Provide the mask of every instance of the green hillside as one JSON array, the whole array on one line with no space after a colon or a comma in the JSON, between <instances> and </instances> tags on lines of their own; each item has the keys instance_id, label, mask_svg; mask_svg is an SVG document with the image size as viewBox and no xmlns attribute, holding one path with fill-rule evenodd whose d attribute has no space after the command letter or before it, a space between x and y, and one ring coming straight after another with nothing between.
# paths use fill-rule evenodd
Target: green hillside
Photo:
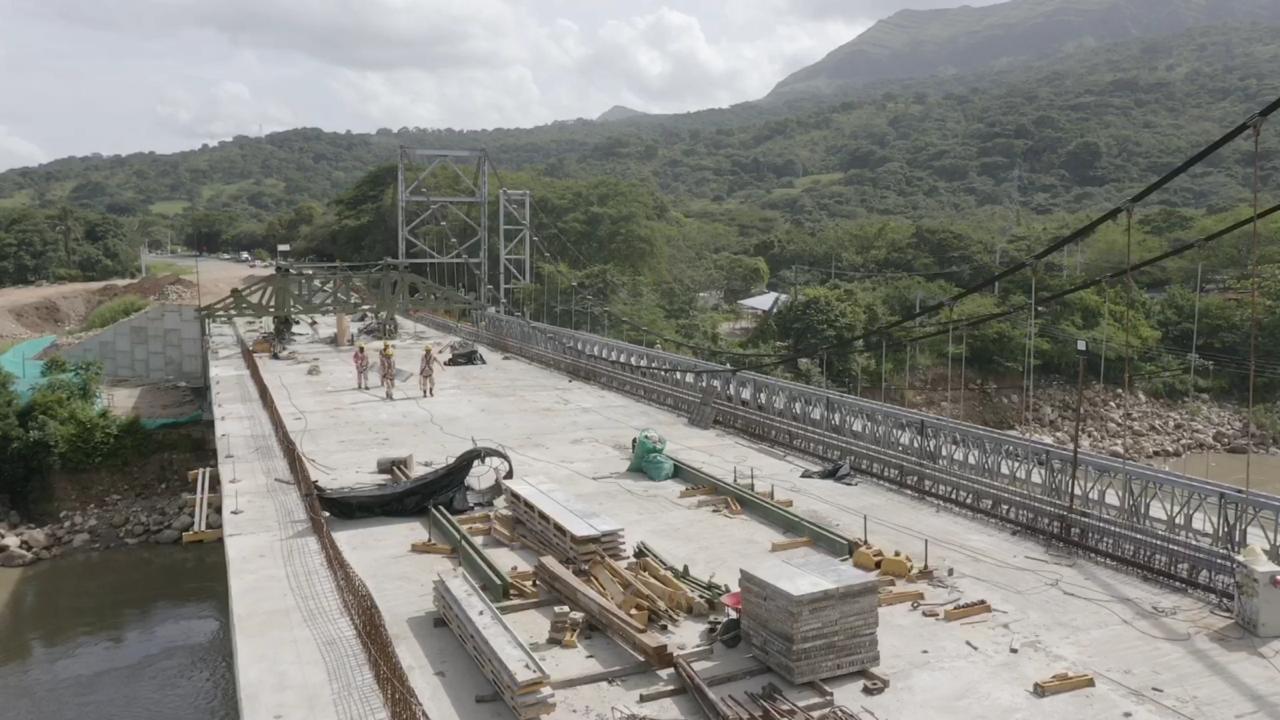
<instances>
[{"instance_id":1,"label":"green hillside","mask_svg":"<svg viewBox=\"0 0 1280 720\"><path fill-rule=\"evenodd\" d=\"M1134 39L1175 35L1196 27L1226 24L1240 25L1280 24L1280 4L1270 0L1013 0L995 5L922 11L904 10L875 24L867 32L831 52L828 56L782 80L768 97L776 99L808 95L840 93L878 81L952 75L983 69L1010 67L1068 52Z\"/></svg>"}]
</instances>

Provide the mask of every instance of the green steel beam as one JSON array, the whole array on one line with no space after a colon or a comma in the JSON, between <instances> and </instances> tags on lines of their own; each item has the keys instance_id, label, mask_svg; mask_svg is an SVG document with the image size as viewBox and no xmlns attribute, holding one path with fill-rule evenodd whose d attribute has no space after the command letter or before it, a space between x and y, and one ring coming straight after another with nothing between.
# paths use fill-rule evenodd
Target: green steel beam
<instances>
[{"instance_id":1,"label":"green steel beam","mask_svg":"<svg viewBox=\"0 0 1280 720\"><path fill-rule=\"evenodd\" d=\"M435 506L430 512L428 520L432 538L437 542L449 545L457 551L462 566L484 591L491 601L498 602L508 599L510 591L510 580L504 571L492 561L474 539L446 512Z\"/></svg>"},{"instance_id":2,"label":"green steel beam","mask_svg":"<svg viewBox=\"0 0 1280 720\"><path fill-rule=\"evenodd\" d=\"M807 519L767 498L757 495L750 487L717 478L706 472L671 457L675 467L675 478L690 485L714 487L719 495L733 497L744 510L768 523L793 534L812 539L815 545L839 557L849 557L859 545L857 541L819 523Z\"/></svg>"}]
</instances>

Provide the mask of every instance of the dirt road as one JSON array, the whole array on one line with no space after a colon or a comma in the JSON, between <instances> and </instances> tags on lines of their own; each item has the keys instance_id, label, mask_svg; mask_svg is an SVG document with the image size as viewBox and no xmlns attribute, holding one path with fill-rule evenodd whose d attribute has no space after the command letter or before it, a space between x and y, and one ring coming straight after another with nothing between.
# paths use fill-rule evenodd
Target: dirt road
<instances>
[{"instance_id":1,"label":"dirt road","mask_svg":"<svg viewBox=\"0 0 1280 720\"><path fill-rule=\"evenodd\" d=\"M99 281L38 286L24 286L0 288L0 341L74 332L97 306L117 296L125 294L139 294L155 300L185 304L207 304L224 296L250 279L267 274L271 270L264 268L250 268L246 264L207 258L199 259L198 285L195 259L186 257L152 257L152 261L178 266L180 275L165 277L150 276L142 280Z\"/></svg>"}]
</instances>

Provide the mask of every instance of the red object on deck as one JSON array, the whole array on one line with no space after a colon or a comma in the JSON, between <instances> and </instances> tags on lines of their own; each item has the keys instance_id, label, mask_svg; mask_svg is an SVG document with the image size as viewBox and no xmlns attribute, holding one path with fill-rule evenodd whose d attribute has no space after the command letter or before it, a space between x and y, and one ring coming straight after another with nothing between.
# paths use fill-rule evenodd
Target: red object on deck
<instances>
[{"instance_id":1,"label":"red object on deck","mask_svg":"<svg viewBox=\"0 0 1280 720\"><path fill-rule=\"evenodd\" d=\"M741 612L742 600L741 591L733 591L722 596L720 599L722 603L725 607L733 610L739 613Z\"/></svg>"}]
</instances>

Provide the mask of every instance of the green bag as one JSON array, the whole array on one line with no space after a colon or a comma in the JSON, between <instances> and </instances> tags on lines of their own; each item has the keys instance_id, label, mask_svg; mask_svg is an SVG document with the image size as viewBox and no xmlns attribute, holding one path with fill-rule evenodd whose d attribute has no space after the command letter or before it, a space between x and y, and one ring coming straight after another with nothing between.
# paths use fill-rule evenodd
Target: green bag
<instances>
[{"instance_id":1,"label":"green bag","mask_svg":"<svg viewBox=\"0 0 1280 720\"><path fill-rule=\"evenodd\" d=\"M652 481L663 481L671 478L674 474L674 464L672 460L663 454L659 453L653 453L641 459L641 469Z\"/></svg>"},{"instance_id":2,"label":"green bag","mask_svg":"<svg viewBox=\"0 0 1280 720\"><path fill-rule=\"evenodd\" d=\"M656 430L644 429L633 441L633 454L628 470L634 472L643 470L642 464L647 455L664 453L666 441Z\"/></svg>"}]
</instances>

